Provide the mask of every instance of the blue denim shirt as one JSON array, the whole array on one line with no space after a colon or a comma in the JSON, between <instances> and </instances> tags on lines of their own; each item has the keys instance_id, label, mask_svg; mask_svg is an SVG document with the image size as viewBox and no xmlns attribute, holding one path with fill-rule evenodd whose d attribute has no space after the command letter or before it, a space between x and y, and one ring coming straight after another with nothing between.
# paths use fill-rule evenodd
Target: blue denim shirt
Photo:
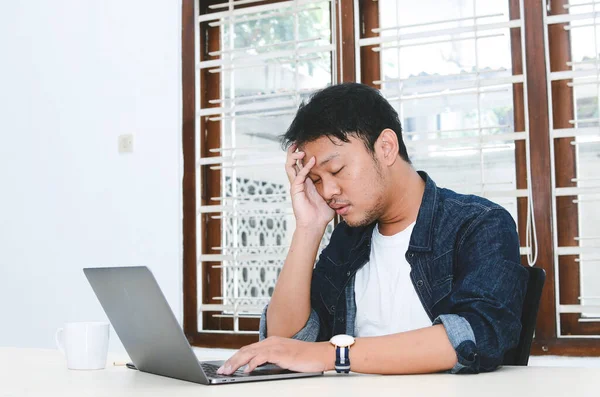
<instances>
[{"instance_id":1,"label":"blue denim shirt","mask_svg":"<svg viewBox=\"0 0 600 397\"><path fill-rule=\"evenodd\" d=\"M458 194L450 190L438 187L425 172L419 171L426 185L418 215L405 256L411 267L410 278L424 308L433 324L443 324L449 339L459 360L450 373L475 373L494 370L500 366L506 352L517 345L521 328L520 318L529 274L520 263L519 241L515 224L511 216L504 208L481 197ZM335 228L328 246L321 252L313 272L311 286L311 314L306 324L293 338L306 341L325 341L338 334L354 335L356 308L354 289L355 273L369 261L372 232L375 224L354 229L343 222ZM265 307L260 323L260 339L267 336Z\"/></svg>"}]
</instances>

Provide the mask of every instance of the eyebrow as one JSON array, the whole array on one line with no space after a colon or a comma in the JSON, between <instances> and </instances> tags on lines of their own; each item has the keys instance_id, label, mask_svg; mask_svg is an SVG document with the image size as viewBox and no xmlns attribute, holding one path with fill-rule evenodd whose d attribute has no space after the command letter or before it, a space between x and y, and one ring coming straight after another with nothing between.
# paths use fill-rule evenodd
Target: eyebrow
<instances>
[{"instance_id":1,"label":"eyebrow","mask_svg":"<svg viewBox=\"0 0 600 397\"><path fill-rule=\"evenodd\" d=\"M339 156L339 153L334 153L322 161L320 162L319 166L323 166L324 165L333 159Z\"/></svg>"}]
</instances>

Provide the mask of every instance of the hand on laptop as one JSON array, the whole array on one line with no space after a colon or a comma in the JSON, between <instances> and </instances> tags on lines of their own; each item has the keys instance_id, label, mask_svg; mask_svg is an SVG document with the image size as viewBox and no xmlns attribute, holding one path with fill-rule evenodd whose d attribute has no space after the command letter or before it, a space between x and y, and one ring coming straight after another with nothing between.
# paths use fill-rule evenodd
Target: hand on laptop
<instances>
[{"instance_id":1,"label":"hand on laptop","mask_svg":"<svg viewBox=\"0 0 600 397\"><path fill-rule=\"evenodd\" d=\"M277 365L282 368L300 372L316 372L332 370L335 362L335 351L332 345L328 342L307 342L285 338L277 337L269 337L263 341L243 347L238 352L225 362L223 366L219 368L218 373L224 375L230 375L241 367L247 364L246 372L250 372L260 365L268 362Z\"/></svg>"}]
</instances>

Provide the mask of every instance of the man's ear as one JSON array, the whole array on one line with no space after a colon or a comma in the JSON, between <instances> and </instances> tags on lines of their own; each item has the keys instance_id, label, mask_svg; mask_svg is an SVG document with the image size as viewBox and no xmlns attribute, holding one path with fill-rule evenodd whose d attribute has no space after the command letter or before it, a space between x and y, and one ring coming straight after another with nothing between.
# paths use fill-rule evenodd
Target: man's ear
<instances>
[{"instance_id":1,"label":"man's ear","mask_svg":"<svg viewBox=\"0 0 600 397\"><path fill-rule=\"evenodd\" d=\"M393 130L389 129L386 129L382 131L375 144L376 153L378 153L379 160L385 165L390 166L394 164L398 160L399 156L399 151L398 140L397 136Z\"/></svg>"}]
</instances>

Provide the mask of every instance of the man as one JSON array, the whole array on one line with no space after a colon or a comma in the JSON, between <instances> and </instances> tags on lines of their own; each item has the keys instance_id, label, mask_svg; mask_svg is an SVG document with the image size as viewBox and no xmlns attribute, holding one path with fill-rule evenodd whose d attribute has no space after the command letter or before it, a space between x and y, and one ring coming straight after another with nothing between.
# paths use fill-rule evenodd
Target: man
<instances>
[{"instance_id":1,"label":"man","mask_svg":"<svg viewBox=\"0 0 600 397\"><path fill-rule=\"evenodd\" d=\"M445 371L456 373L475 373L494 370L501 365L504 353L517 345L521 327L520 318L528 275L520 263L519 242L514 221L505 209L485 199L439 188L425 172L418 172L412 167L403 141L397 113L378 91L360 84L349 83L329 87L315 94L307 104L301 105L283 140L288 145L286 169L290 182L296 227L288 254L271 300L261 317L260 342L242 348L221 367L220 373L229 374L245 364L248 372L267 361L297 371L328 371L391 374L427 373ZM342 218L313 269L319 245L326 227L336 213Z\"/></svg>"}]
</instances>

